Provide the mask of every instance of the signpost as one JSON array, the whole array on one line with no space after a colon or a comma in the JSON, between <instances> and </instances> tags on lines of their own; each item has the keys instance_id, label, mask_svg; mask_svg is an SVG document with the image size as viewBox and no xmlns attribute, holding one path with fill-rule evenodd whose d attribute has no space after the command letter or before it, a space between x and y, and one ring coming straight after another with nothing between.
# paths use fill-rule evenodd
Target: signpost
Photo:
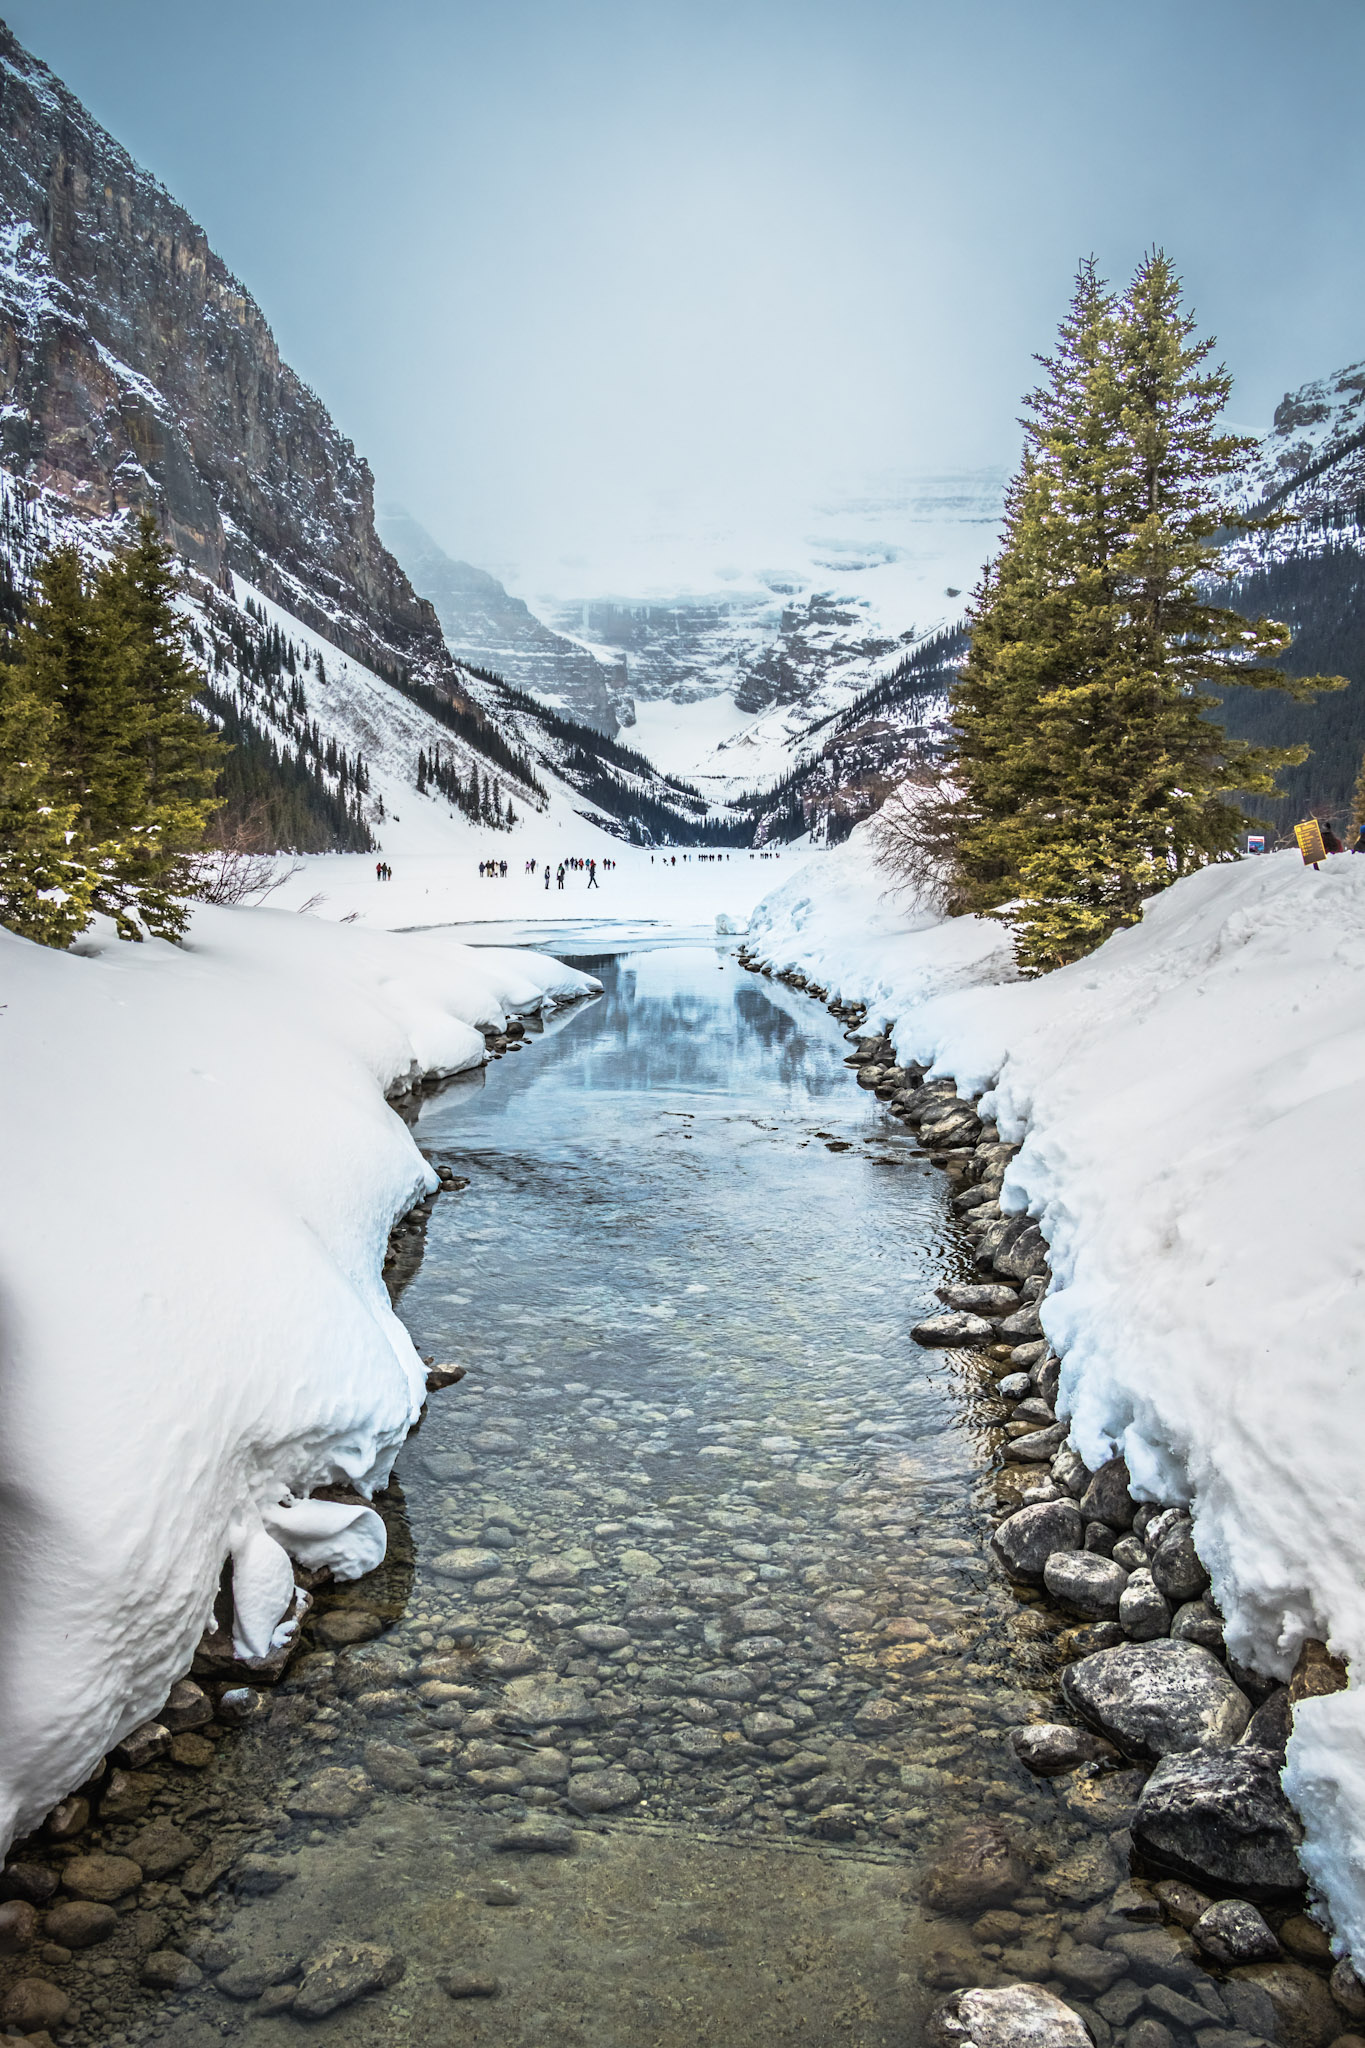
<instances>
[{"instance_id":1,"label":"signpost","mask_svg":"<svg viewBox=\"0 0 1365 2048\"><path fill-rule=\"evenodd\" d=\"M1317 819L1309 819L1294 826L1295 837L1305 863L1317 867L1327 856Z\"/></svg>"},{"instance_id":2,"label":"signpost","mask_svg":"<svg viewBox=\"0 0 1365 2048\"><path fill-rule=\"evenodd\" d=\"M1248 834L1246 841L1246 854L1251 855L1260 855L1264 853L1266 844L1265 836L1261 834Z\"/></svg>"}]
</instances>

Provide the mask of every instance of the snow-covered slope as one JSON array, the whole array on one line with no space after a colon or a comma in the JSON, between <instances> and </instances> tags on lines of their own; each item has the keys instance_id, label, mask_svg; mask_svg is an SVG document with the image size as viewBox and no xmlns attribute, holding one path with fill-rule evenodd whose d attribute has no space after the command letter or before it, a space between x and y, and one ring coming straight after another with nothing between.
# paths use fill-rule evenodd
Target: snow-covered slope
<instances>
[{"instance_id":1,"label":"snow-covered slope","mask_svg":"<svg viewBox=\"0 0 1365 2048\"><path fill-rule=\"evenodd\" d=\"M799 967L892 1022L898 1050L991 1095L1003 1135L1025 1139L1005 1181L1004 1205L1036 1215L1050 1243L1054 1280L1042 1320L1063 1361L1061 1402L1082 1455L1094 1465L1119 1447L1146 1496L1188 1500L1234 1653L1266 1672L1286 1675L1305 1636L1323 1638L1357 1673L1365 1656L1365 1424L1359 1332L1365 1229L1365 1166L1354 1138L1365 1117L1365 861L1341 856L1316 873L1292 853L1204 869L1152 901L1140 926L1117 936L1091 958L1035 982L973 987L1006 961L993 927L895 912L858 840L787 883L755 912L749 943L762 958ZM1349 1949L1365 1954L1365 1687L1298 1705L1286 1781L1307 1823L1306 1862Z\"/></svg>"},{"instance_id":2,"label":"snow-covered slope","mask_svg":"<svg viewBox=\"0 0 1365 2048\"><path fill-rule=\"evenodd\" d=\"M421 1071L457 1072L484 1059L483 1030L591 987L589 979L543 955L468 950L439 935L399 939L276 911L199 908L183 950L152 941L133 947L93 933L73 956L0 933L0 1124L5 1134L0 1263L5 1429L0 1435L0 1480L6 1503L0 1552L0 1842L35 1824L125 1731L159 1707L209 1619L225 1557L236 1559L239 1639L263 1648L293 1595L278 1503L343 1479L365 1492L383 1480L424 1399L424 1371L388 1302L380 1272L389 1225L433 1179L383 1090Z\"/></svg>"},{"instance_id":3,"label":"snow-covered slope","mask_svg":"<svg viewBox=\"0 0 1365 2048\"><path fill-rule=\"evenodd\" d=\"M989 471L946 477L889 477L831 492L818 506L769 519L762 530L730 530L709 505L690 506L588 559L531 561L506 574L521 596L449 557L411 520L382 528L420 591L435 602L453 653L494 669L582 721L604 725L603 698L637 750L722 802L791 772L809 725L838 715L897 664L911 646L958 618L997 534L1005 477Z\"/></svg>"}]
</instances>

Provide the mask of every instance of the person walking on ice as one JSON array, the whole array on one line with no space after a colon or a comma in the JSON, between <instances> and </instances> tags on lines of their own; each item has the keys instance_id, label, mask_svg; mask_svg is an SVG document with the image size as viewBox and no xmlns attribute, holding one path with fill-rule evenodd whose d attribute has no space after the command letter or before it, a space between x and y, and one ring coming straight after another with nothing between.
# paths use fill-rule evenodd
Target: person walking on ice
<instances>
[{"instance_id":1,"label":"person walking on ice","mask_svg":"<svg viewBox=\"0 0 1365 2048\"><path fill-rule=\"evenodd\" d=\"M588 885L589 889L599 886L597 881L596 864L595 860L589 860L588 865L589 880Z\"/></svg>"}]
</instances>

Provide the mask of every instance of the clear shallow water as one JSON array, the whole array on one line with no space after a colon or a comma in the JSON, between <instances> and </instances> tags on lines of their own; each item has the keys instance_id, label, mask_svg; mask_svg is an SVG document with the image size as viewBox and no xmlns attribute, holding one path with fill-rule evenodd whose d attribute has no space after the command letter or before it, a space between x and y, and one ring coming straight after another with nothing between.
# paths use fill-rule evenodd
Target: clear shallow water
<instances>
[{"instance_id":1,"label":"clear shallow water","mask_svg":"<svg viewBox=\"0 0 1365 2048\"><path fill-rule=\"evenodd\" d=\"M937 1984L1050 1974L1047 1952L1120 1875L1102 1840L1125 1820L1120 1786L1038 1784L1017 1766L1004 1733L1050 1689L1050 1622L1000 1585L985 1560L992 1384L969 1356L920 1352L908 1334L942 1280L965 1271L941 1176L851 1079L842 1032L823 1010L698 945L579 960L604 980L604 996L422 1108L418 1142L468 1183L437 1201L400 1308L422 1352L467 1366L464 1382L433 1397L384 1501L391 1557L369 1581L320 1591L310 1645L256 1722L221 1739L206 1771L163 1770L154 1803L205 1848L266 1857L273 1889L187 1900L176 1882L142 1888L143 1937L185 1942L209 1974L231 1956L283 1973L330 1938L384 1943L407 1958L403 1983L315 2025L337 2042L671 2043L912 2040ZM200 2048L226 2031L254 2045L301 2033L300 2022L204 1986L159 2003L124 1987L117 1964L94 1987L92 2041L129 2037ZM1034 1867L991 1926L924 1916L916 1903L919 1871L965 1820L1006 1819ZM523 1856L494 1845L526 1818L571 1826L572 1854ZM452 1969L496 1974L500 1996L452 2000L438 1979Z\"/></svg>"}]
</instances>

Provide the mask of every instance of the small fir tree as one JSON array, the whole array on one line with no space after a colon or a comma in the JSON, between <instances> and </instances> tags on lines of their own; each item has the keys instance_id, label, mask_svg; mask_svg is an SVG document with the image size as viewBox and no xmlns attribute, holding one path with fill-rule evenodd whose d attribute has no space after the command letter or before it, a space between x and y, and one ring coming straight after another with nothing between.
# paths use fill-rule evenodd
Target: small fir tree
<instances>
[{"instance_id":1,"label":"small fir tree","mask_svg":"<svg viewBox=\"0 0 1365 2048\"><path fill-rule=\"evenodd\" d=\"M91 579L74 548L58 548L40 565L28 616L14 637L3 677L6 781L0 804L0 856L6 877L0 913L11 928L62 946L88 923L91 910L109 914L122 938L180 937L188 917L182 898L192 882L184 858L201 840L219 800L213 792L226 752L192 702L202 679L186 657L174 600L177 585L170 551L145 514L132 543Z\"/></svg>"}]
</instances>

